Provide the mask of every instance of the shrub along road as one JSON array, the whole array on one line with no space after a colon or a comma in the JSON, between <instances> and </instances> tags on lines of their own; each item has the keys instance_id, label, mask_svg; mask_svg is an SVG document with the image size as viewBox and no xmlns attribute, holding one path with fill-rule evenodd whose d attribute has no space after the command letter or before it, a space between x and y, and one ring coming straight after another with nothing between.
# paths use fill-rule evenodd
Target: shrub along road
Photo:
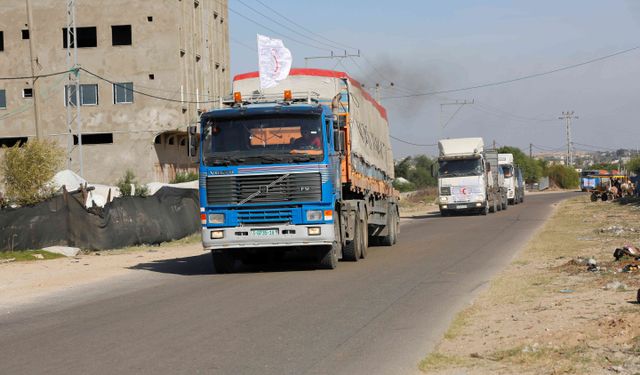
<instances>
[{"instance_id":1,"label":"shrub along road","mask_svg":"<svg viewBox=\"0 0 640 375\"><path fill-rule=\"evenodd\" d=\"M335 271L318 271L297 263L227 275L214 275L208 254L159 261L138 265L136 275L82 289L82 294L70 292L62 297L0 317L0 373L96 374L133 373L300 374L394 374L418 372L418 363L436 344L454 315L487 283L496 272L504 267L550 215L554 204L572 193L529 195L524 205L512 206L508 210L487 216L442 217L431 215L405 220L398 244L392 248L371 247L366 260L355 263L341 262Z\"/></svg>"}]
</instances>

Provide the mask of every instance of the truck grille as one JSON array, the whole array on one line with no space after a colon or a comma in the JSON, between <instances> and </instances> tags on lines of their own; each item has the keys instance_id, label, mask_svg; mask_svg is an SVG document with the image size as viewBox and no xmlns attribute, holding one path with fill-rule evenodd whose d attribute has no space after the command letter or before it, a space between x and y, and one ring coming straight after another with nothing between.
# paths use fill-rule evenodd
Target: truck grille
<instances>
[{"instance_id":1,"label":"truck grille","mask_svg":"<svg viewBox=\"0 0 640 375\"><path fill-rule=\"evenodd\" d=\"M247 210L238 211L238 222L241 224L274 223L286 223L292 221L292 214L291 210L267 209L268 210L252 211L245 211Z\"/></svg>"},{"instance_id":2,"label":"truck grille","mask_svg":"<svg viewBox=\"0 0 640 375\"><path fill-rule=\"evenodd\" d=\"M207 177L206 183L207 195L207 201L209 205L223 205L238 204L255 194L252 198L244 203L298 202L315 201L321 201L321 175L317 173L294 173L284 177L284 174L255 175L239 175L219 177Z\"/></svg>"}]
</instances>

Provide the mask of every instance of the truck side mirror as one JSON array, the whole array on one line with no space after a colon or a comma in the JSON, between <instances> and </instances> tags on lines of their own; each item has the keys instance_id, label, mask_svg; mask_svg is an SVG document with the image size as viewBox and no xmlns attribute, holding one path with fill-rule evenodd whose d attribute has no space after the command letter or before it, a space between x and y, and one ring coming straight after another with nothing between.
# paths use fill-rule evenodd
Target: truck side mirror
<instances>
[{"instance_id":1,"label":"truck side mirror","mask_svg":"<svg viewBox=\"0 0 640 375\"><path fill-rule=\"evenodd\" d=\"M187 130L188 130L188 156L191 157L196 157L197 155L197 127L195 126L189 126Z\"/></svg>"},{"instance_id":2,"label":"truck side mirror","mask_svg":"<svg viewBox=\"0 0 640 375\"><path fill-rule=\"evenodd\" d=\"M435 163L431 165L431 176L435 178L439 177L438 176L438 172L437 163L436 165Z\"/></svg>"},{"instance_id":3,"label":"truck side mirror","mask_svg":"<svg viewBox=\"0 0 640 375\"><path fill-rule=\"evenodd\" d=\"M334 137L334 150L340 153L344 153L345 151L345 137L344 132L343 132L339 130L335 130L333 131Z\"/></svg>"},{"instance_id":4,"label":"truck side mirror","mask_svg":"<svg viewBox=\"0 0 640 375\"><path fill-rule=\"evenodd\" d=\"M486 162L486 171L489 172L491 171L491 164L488 162Z\"/></svg>"}]
</instances>

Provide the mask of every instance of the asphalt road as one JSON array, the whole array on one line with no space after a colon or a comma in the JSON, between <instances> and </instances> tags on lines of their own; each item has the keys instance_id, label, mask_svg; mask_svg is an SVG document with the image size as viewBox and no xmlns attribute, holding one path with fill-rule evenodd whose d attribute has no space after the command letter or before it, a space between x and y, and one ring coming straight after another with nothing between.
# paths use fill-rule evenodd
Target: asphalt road
<instances>
[{"instance_id":1,"label":"asphalt road","mask_svg":"<svg viewBox=\"0 0 640 375\"><path fill-rule=\"evenodd\" d=\"M404 221L397 246L370 248L367 259L356 263L341 262L335 271L313 270L298 263L228 275L213 275L209 254L149 264L141 264L135 276L0 317L0 374L197 374L417 374L417 364L437 343L456 311L465 306L493 275L507 264L551 213L551 206L570 194L543 194L527 197L525 203L488 216L446 217L432 215Z\"/></svg>"}]
</instances>

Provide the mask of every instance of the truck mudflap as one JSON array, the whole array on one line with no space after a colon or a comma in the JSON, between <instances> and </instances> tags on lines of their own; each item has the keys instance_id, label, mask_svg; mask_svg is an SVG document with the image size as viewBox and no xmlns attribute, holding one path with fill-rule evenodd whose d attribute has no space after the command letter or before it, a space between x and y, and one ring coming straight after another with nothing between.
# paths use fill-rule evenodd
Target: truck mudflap
<instances>
[{"instance_id":1,"label":"truck mudflap","mask_svg":"<svg viewBox=\"0 0 640 375\"><path fill-rule=\"evenodd\" d=\"M334 223L317 224L294 225L282 224L254 226L247 226L227 228L202 228L202 232L203 246L205 250L243 248L289 247L304 246L332 245L336 238L334 231Z\"/></svg>"}]
</instances>

